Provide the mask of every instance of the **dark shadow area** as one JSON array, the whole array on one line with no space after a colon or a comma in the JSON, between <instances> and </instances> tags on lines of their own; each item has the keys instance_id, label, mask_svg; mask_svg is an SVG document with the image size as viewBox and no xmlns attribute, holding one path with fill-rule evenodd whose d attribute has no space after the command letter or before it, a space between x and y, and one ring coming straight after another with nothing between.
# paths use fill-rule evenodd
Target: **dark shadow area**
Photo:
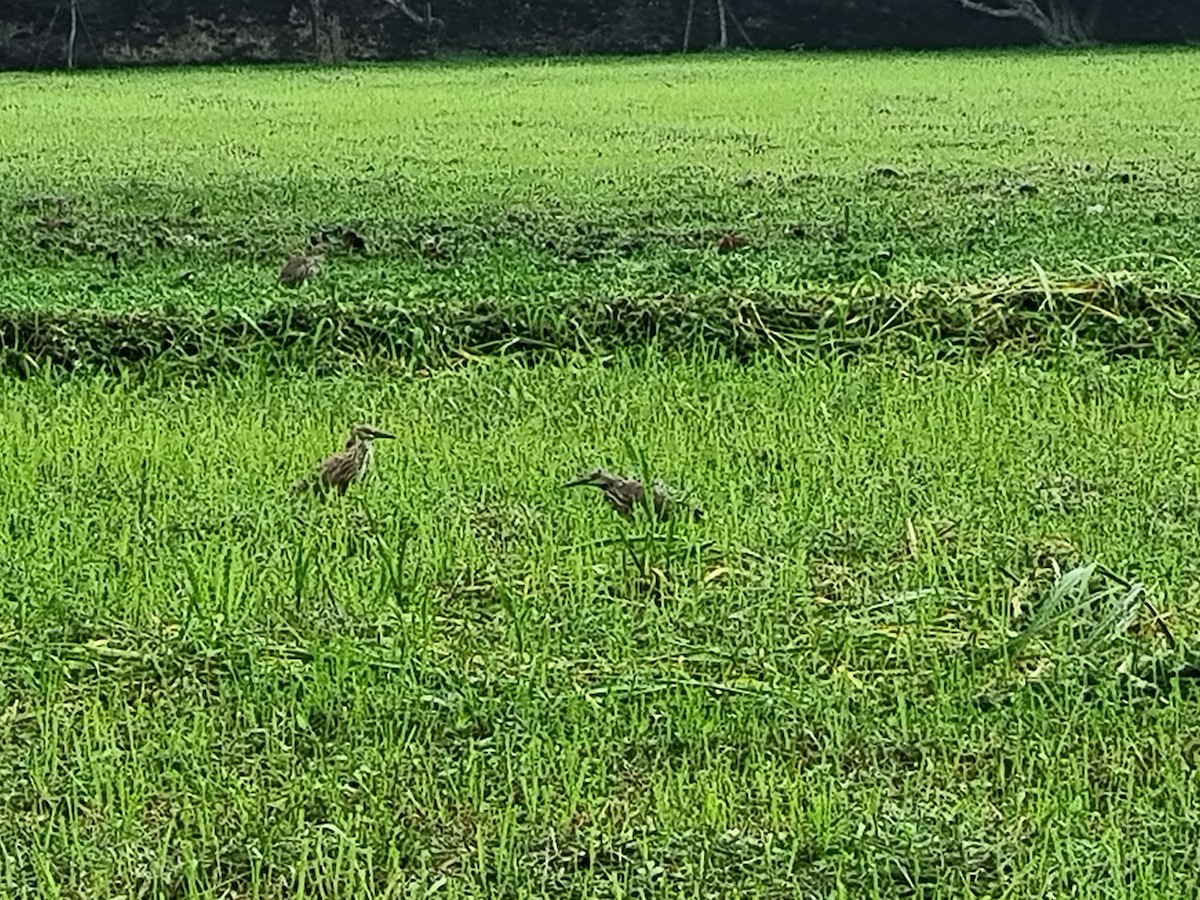
<instances>
[{"instance_id":1,"label":"dark shadow area","mask_svg":"<svg viewBox=\"0 0 1200 900\"><path fill-rule=\"evenodd\" d=\"M72 67L308 60L330 62L471 53L512 54L653 53L721 47L771 49L830 48L931 48L1033 45L1188 43L1200 39L1200 5L1188 0L884 0L357 0L8 0L0 11L0 68L39 69Z\"/></svg>"}]
</instances>

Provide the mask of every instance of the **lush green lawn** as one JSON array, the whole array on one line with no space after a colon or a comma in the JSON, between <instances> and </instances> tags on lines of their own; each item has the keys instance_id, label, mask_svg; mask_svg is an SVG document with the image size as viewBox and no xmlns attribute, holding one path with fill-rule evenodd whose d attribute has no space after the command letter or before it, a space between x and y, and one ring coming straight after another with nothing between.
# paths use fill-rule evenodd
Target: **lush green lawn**
<instances>
[{"instance_id":1,"label":"lush green lawn","mask_svg":"<svg viewBox=\"0 0 1200 900\"><path fill-rule=\"evenodd\" d=\"M1160 694L1125 693L1119 663L1166 653L1143 610L1140 632L1117 632L1086 654L1068 629L1049 628L1012 663L986 659L1042 602L1056 574L1086 557L1145 584L1178 641L1193 641L1200 552L1197 440L1200 406L1173 398L1158 364L1037 366L999 359L969 366L737 367L684 359L522 368L497 362L407 381L254 377L177 389L86 381L9 383L0 420L3 600L0 604L0 853L4 891L79 896L362 896L369 889L414 895L438 885L453 895L826 895L1027 896L1081 889L1089 896L1195 896L1200 806L1196 698L1168 684ZM636 471L636 457L706 509L704 521L657 534L622 523L593 493L561 491L562 481L597 462ZM339 503L296 499L287 485L340 441L344 423L360 417L397 432L378 446L375 478Z\"/></svg>"},{"instance_id":2,"label":"lush green lawn","mask_svg":"<svg viewBox=\"0 0 1200 900\"><path fill-rule=\"evenodd\" d=\"M813 55L435 66L134 72L5 76L0 107L0 207L0 303L133 309L162 304L259 306L280 294L272 280L282 259L320 229L354 225L369 242L363 255L332 247L325 277L309 295L435 305L448 299L553 302L585 296L795 295L815 286L846 287L872 272L892 282L976 280L1031 271L1031 259L1050 271L1152 269L1194 287L1200 196L1195 174L1200 143L1200 66L1194 50L1083 54ZM728 230L748 238L741 252L719 255L715 245ZM66 209L25 202L48 193L70 198Z\"/></svg>"}]
</instances>

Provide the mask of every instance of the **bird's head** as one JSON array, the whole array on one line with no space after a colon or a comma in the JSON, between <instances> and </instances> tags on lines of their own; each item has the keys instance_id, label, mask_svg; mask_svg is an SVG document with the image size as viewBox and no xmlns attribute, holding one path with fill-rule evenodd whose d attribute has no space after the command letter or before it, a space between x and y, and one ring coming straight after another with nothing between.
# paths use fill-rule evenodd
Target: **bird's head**
<instances>
[{"instance_id":1,"label":"bird's head","mask_svg":"<svg viewBox=\"0 0 1200 900\"><path fill-rule=\"evenodd\" d=\"M352 428L349 439L349 443L357 443L369 441L375 439L394 439L394 435L366 424L357 424Z\"/></svg>"},{"instance_id":2,"label":"bird's head","mask_svg":"<svg viewBox=\"0 0 1200 900\"><path fill-rule=\"evenodd\" d=\"M617 478L602 468L596 468L565 484L564 487L569 487L589 485L595 486L603 488L613 483Z\"/></svg>"}]
</instances>

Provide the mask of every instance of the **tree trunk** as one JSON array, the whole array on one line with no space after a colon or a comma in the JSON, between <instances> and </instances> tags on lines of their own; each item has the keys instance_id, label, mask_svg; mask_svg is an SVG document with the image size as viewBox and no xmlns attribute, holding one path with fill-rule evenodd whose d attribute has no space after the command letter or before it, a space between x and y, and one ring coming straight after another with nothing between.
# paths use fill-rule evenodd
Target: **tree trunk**
<instances>
[{"instance_id":1,"label":"tree trunk","mask_svg":"<svg viewBox=\"0 0 1200 900\"><path fill-rule=\"evenodd\" d=\"M1084 26L1083 21L1071 0L1048 0L1049 10L1048 9L1049 29L1043 33L1049 42L1058 46L1068 46L1090 42L1090 36Z\"/></svg>"},{"instance_id":2,"label":"tree trunk","mask_svg":"<svg viewBox=\"0 0 1200 900\"><path fill-rule=\"evenodd\" d=\"M340 16L335 12L328 15L326 21L328 38L329 54L333 63L338 64L344 63L347 58L344 36L340 21Z\"/></svg>"},{"instance_id":3,"label":"tree trunk","mask_svg":"<svg viewBox=\"0 0 1200 900\"><path fill-rule=\"evenodd\" d=\"M683 37L682 52L687 53L689 49L695 10L695 0L689 0Z\"/></svg>"},{"instance_id":4,"label":"tree trunk","mask_svg":"<svg viewBox=\"0 0 1200 900\"><path fill-rule=\"evenodd\" d=\"M322 0L310 0L310 12L312 23L313 50L314 56L318 62L328 62L328 52L325 40L323 24L324 17Z\"/></svg>"},{"instance_id":5,"label":"tree trunk","mask_svg":"<svg viewBox=\"0 0 1200 900\"><path fill-rule=\"evenodd\" d=\"M314 52L317 61L322 64L343 63L346 59L345 40L338 13L326 11L324 0L310 0L310 9L312 20Z\"/></svg>"},{"instance_id":6,"label":"tree trunk","mask_svg":"<svg viewBox=\"0 0 1200 900\"><path fill-rule=\"evenodd\" d=\"M728 45L728 27L725 0L716 0L718 11L720 34L720 41L719 45L721 49L727 49Z\"/></svg>"},{"instance_id":7,"label":"tree trunk","mask_svg":"<svg viewBox=\"0 0 1200 900\"><path fill-rule=\"evenodd\" d=\"M78 22L78 11L77 0L71 0L70 13L70 29L67 50L67 65L68 69L73 69L75 65L75 52Z\"/></svg>"}]
</instances>

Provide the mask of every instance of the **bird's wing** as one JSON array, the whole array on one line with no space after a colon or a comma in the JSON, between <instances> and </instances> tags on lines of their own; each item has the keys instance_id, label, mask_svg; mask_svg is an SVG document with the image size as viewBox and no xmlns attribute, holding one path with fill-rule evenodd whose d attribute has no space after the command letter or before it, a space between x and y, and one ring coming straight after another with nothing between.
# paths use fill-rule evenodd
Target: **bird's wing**
<instances>
[{"instance_id":1,"label":"bird's wing","mask_svg":"<svg viewBox=\"0 0 1200 900\"><path fill-rule=\"evenodd\" d=\"M604 493L612 506L622 515L628 518L632 517L635 504L640 504L644 492L641 483L633 479L618 479Z\"/></svg>"},{"instance_id":2,"label":"bird's wing","mask_svg":"<svg viewBox=\"0 0 1200 900\"><path fill-rule=\"evenodd\" d=\"M353 449L334 454L322 464L321 477L325 484L346 485L359 474L355 451Z\"/></svg>"}]
</instances>

